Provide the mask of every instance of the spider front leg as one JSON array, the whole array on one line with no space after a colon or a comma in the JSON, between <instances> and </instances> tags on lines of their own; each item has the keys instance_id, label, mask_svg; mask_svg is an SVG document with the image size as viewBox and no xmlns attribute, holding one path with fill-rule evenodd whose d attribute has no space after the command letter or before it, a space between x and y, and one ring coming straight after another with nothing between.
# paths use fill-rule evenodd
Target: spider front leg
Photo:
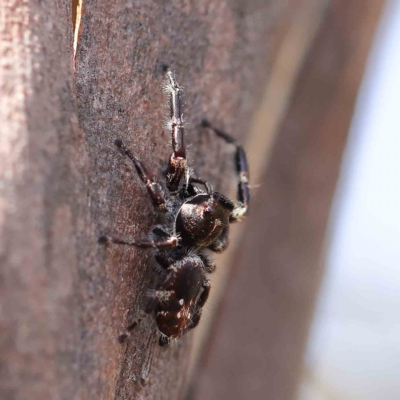
<instances>
[{"instance_id":1,"label":"spider front leg","mask_svg":"<svg viewBox=\"0 0 400 400\"><path fill-rule=\"evenodd\" d=\"M201 124L205 127L209 128L219 137L229 144L233 144L236 148L235 158L236 170L239 179L237 196L238 202L235 206L231 214L230 220L231 222L243 220L248 213L250 200L249 177L249 169L246 154L242 146L238 144L234 138L228 134L216 128L207 120L203 120Z\"/></svg>"},{"instance_id":2,"label":"spider front leg","mask_svg":"<svg viewBox=\"0 0 400 400\"><path fill-rule=\"evenodd\" d=\"M123 143L120 139L116 139L115 144L133 163L138 173L140 178L146 185L147 190L151 198L153 204L155 208L159 211L166 212L166 201L161 187L159 183L155 182L154 180L148 172L143 164Z\"/></svg>"},{"instance_id":3,"label":"spider front leg","mask_svg":"<svg viewBox=\"0 0 400 400\"><path fill-rule=\"evenodd\" d=\"M184 185L187 186L189 181L189 170L187 166L186 153L186 147L184 142L185 138L185 131L182 118L181 90L174 77L171 71L168 71L166 75L166 81L164 89L168 96L170 111L170 121L168 125L171 131L173 153L170 158L166 173L166 184L170 192L178 192L183 177L184 179Z\"/></svg>"}]
</instances>

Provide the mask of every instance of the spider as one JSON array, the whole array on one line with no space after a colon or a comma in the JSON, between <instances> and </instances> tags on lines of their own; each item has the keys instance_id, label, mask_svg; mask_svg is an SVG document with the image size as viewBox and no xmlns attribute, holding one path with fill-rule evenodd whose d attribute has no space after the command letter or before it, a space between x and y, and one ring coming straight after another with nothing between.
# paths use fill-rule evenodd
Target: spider
<instances>
[{"instance_id":1,"label":"spider","mask_svg":"<svg viewBox=\"0 0 400 400\"><path fill-rule=\"evenodd\" d=\"M248 182L249 175L245 151L231 136L215 128L206 120L201 121L203 126L210 129L219 137L236 148L235 157L238 176L238 200L234 201L213 190L210 183L192 174L187 164L185 141L185 131L182 119L181 89L171 71L167 71L164 90L167 95L170 114L170 119L167 125L171 133L173 153L170 157L165 176L165 186L154 180L143 164L124 144L120 139L115 140L115 144L123 154L131 160L140 178L146 186L149 196L158 215L158 222L146 238L128 241L107 236L100 237L99 243L109 243L155 249L155 260L164 272L163 279L154 290L149 290L146 306L141 316L127 328L127 333L119 337L122 343L144 317L154 313L160 335L159 344L163 346L180 337L198 325L202 313L202 309L208 298L211 286L205 274L215 271L215 266L205 253L206 249L219 253L223 252L228 246L229 224L244 219L248 211L250 196ZM203 188L194 185L199 183Z\"/></svg>"}]
</instances>

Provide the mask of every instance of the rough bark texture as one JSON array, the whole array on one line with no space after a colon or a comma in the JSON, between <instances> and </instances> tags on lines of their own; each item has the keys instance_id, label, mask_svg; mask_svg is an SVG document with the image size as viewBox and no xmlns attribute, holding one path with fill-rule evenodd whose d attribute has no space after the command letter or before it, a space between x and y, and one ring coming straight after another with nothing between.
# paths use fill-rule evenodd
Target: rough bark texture
<instances>
[{"instance_id":1,"label":"rough bark texture","mask_svg":"<svg viewBox=\"0 0 400 400\"><path fill-rule=\"evenodd\" d=\"M197 389L194 399L269 399L290 400L295 398L297 385L301 375L302 359L323 267L325 235L332 200L357 94L375 29L385 1L350 1L332 0L328 4L315 39L296 82L286 116L277 136L268 167L250 217L247 222L250 227L236 257L233 276L220 317L218 330L212 335L214 342L203 361L203 375L197 374Z\"/></svg>"},{"instance_id":2,"label":"rough bark texture","mask_svg":"<svg viewBox=\"0 0 400 400\"><path fill-rule=\"evenodd\" d=\"M112 145L116 137L123 139L156 174L161 175L161 165L170 154L168 133L164 131L164 99L161 94L162 64L168 64L177 72L180 83L186 88L186 118L197 171L223 192L228 186L222 178L233 179L231 154L224 145L198 129L198 122L205 116L240 139L244 139L256 99L260 96L271 42L282 11L287 4L279 0L259 1L177 1L85 0L74 75L72 65L72 19L71 2L64 0L5 0L1 3L0 82L0 157L1 162L0 189L0 273L1 325L0 348L0 397L6 399L130 399L140 397L151 399L175 399L182 395L189 356L190 334L169 348L158 348L154 326L149 319L137 329L127 345L119 345L117 336L139 310L152 276L149 252L118 247L102 248L97 243L98 236L105 233L128 237L140 236L150 228L154 218L145 190L130 167Z\"/></svg>"}]
</instances>

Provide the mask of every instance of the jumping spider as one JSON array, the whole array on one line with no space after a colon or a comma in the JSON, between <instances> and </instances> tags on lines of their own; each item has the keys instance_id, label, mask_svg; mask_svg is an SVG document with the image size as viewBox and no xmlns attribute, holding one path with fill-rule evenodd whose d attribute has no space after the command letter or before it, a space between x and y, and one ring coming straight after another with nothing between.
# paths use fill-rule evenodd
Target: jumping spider
<instances>
[{"instance_id":1,"label":"jumping spider","mask_svg":"<svg viewBox=\"0 0 400 400\"><path fill-rule=\"evenodd\" d=\"M191 174L186 158L185 133L182 116L181 89L176 81L172 72L168 70L164 90L167 94L170 113L170 119L168 126L171 132L173 150L166 172L165 186L155 181L142 163L123 143L120 139L115 140L115 144L132 162L140 178L145 184L154 207L158 215L158 223L149 234L147 238L128 241L105 236L100 238L101 243L107 242L131 246L156 249L155 260L165 272L164 278L155 291L149 291L147 305L141 317L127 328L128 333L148 314L154 313L157 325L160 332L159 344L163 346L180 337L199 323L203 307L209 295L211 286L206 274L214 271L215 265L204 253L205 249L220 253L227 248L229 224L243 219L247 215L249 203L248 168L245 151L231 136L215 128L207 121L202 121L203 126L211 129L218 136L236 147L235 159L238 176L238 201L234 201L213 190L211 185L204 180ZM121 343L128 336L125 334L120 337ZM204 185L203 190L193 184Z\"/></svg>"}]
</instances>

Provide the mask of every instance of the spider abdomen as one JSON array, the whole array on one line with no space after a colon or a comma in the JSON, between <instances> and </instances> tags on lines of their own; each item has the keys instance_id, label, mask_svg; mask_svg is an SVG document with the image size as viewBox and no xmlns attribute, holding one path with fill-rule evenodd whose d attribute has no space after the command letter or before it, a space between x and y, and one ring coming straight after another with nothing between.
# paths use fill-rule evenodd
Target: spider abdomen
<instances>
[{"instance_id":1,"label":"spider abdomen","mask_svg":"<svg viewBox=\"0 0 400 400\"><path fill-rule=\"evenodd\" d=\"M180 209L176 219L176 232L180 235L180 239L183 246L199 248L204 248L212 244L221 234L224 229L229 223L229 219L230 211L225 208L212 194L200 194L183 204Z\"/></svg>"},{"instance_id":2,"label":"spider abdomen","mask_svg":"<svg viewBox=\"0 0 400 400\"><path fill-rule=\"evenodd\" d=\"M196 302L201 292L204 279L202 271L199 267L201 260L196 257L185 257L170 267L168 276L163 285L163 301L160 301L156 309L156 320L160 331L166 336L171 339L181 336L192 323L192 319L196 314Z\"/></svg>"}]
</instances>

